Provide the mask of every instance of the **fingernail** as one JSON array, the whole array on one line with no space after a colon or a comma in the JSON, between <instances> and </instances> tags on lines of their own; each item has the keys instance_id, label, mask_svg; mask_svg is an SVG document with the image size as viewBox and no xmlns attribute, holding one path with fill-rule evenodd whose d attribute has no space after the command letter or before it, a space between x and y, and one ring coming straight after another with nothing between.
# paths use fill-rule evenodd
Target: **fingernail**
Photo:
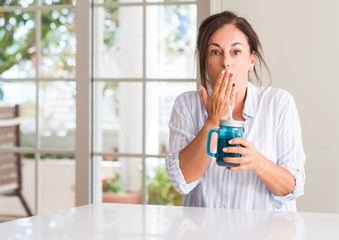
<instances>
[{"instance_id":1,"label":"fingernail","mask_svg":"<svg viewBox=\"0 0 339 240\"><path fill-rule=\"evenodd\" d=\"M233 83L233 87L235 87L235 83Z\"/></svg>"},{"instance_id":2,"label":"fingernail","mask_svg":"<svg viewBox=\"0 0 339 240\"><path fill-rule=\"evenodd\" d=\"M233 77L233 73L230 73L229 76L232 77Z\"/></svg>"},{"instance_id":3,"label":"fingernail","mask_svg":"<svg viewBox=\"0 0 339 240\"><path fill-rule=\"evenodd\" d=\"M229 159L226 157L222 159L225 161L227 161Z\"/></svg>"},{"instance_id":4,"label":"fingernail","mask_svg":"<svg viewBox=\"0 0 339 240\"><path fill-rule=\"evenodd\" d=\"M224 69L221 71L222 75L226 74L225 73L225 70Z\"/></svg>"},{"instance_id":5,"label":"fingernail","mask_svg":"<svg viewBox=\"0 0 339 240\"><path fill-rule=\"evenodd\" d=\"M233 140L229 140L228 142L229 144L233 143Z\"/></svg>"},{"instance_id":6,"label":"fingernail","mask_svg":"<svg viewBox=\"0 0 339 240\"><path fill-rule=\"evenodd\" d=\"M226 70L228 74L230 73L230 69L228 67L227 70Z\"/></svg>"},{"instance_id":7,"label":"fingernail","mask_svg":"<svg viewBox=\"0 0 339 240\"><path fill-rule=\"evenodd\" d=\"M223 151L226 152L227 150L227 148L223 148Z\"/></svg>"}]
</instances>

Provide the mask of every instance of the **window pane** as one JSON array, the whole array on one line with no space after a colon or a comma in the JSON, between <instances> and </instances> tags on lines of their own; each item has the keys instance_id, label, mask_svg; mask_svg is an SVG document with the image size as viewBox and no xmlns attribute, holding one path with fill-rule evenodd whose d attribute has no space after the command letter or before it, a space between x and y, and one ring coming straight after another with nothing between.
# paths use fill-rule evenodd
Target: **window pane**
<instances>
[{"instance_id":1,"label":"window pane","mask_svg":"<svg viewBox=\"0 0 339 240\"><path fill-rule=\"evenodd\" d=\"M42 57L41 62L40 77L58 78L75 78L75 57L76 49L75 26L74 22L75 18L75 11L67 9L61 9L63 10L42 11L41 16L42 23L41 44L41 53Z\"/></svg>"},{"instance_id":2,"label":"window pane","mask_svg":"<svg viewBox=\"0 0 339 240\"><path fill-rule=\"evenodd\" d=\"M176 98L179 94L188 91L196 90L196 83L194 82L189 83L171 82L153 82L147 83L146 92L146 154L153 154L166 153L168 148L169 132L168 125L173 105Z\"/></svg>"},{"instance_id":3,"label":"window pane","mask_svg":"<svg viewBox=\"0 0 339 240\"><path fill-rule=\"evenodd\" d=\"M36 132L35 125L36 113L35 109L36 105L36 87L35 83L29 82L0 82L0 105L11 105L9 106L19 105L20 126L21 136L21 146L31 148L35 147L35 136Z\"/></svg>"},{"instance_id":4,"label":"window pane","mask_svg":"<svg viewBox=\"0 0 339 240\"><path fill-rule=\"evenodd\" d=\"M142 84L134 82L122 82L118 83L110 82L95 82L94 89L94 110L93 114L94 122L94 150L97 151L127 153L141 153L142 149Z\"/></svg>"},{"instance_id":5,"label":"window pane","mask_svg":"<svg viewBox=\"0 0 339 240\"><path fill-rule=\"evenodd\" d=\"M196 39L196 20L197 16L196 9L196 5L180 5L170 6L151 6L147 7L147 25L146 29L147 35L147 44L146 57L147 61L146 70L146 77L151 78L195 78L194 61L194 51ZM153 20L157 18L157 22Z\"/></svg>"},{"instance_id":6,"label":"window pane","mask_svg":"<svg viewBox=\"0 0 339 240\"><path fill-rule=\"evenodd\" d=\"M75 132L75 82L70 82L56 81L54 82L41 82L39 86L39 116L40 126L41 148L43 149L74 150L75 140L74 134Z\"/></svg>"},{"instance_id":7,"label":"window pane","mask_svg":"<svg viewBox=\"0 0 339 240\"><path fill-rule=\"evenodd\" d=\"M115 2L124 3L134 3L141 2L144 0L94 0L95 3L103 3L101 2L108 3L117 3Z\"/></svg>"},{"instance_id":8,"label":"window pane","mask_svg":"<svg viewBox=\"0 0 339 240\"><path fill-rule=\"evenodd\" d=\"M36 52L35 43L35 16L33 12L23 12L18 10L14 12L6 12L0 13L0 46L1 44L0 53L0 76L3 78L22 78L35 77Z\"/></svg>"},{"instance_id":9,"label":"window pane","mask_svg":"<svg viewBox=\"0 0 339 240\"><path fill-rule=\"evenodd\" d=\"M196 0L145 0L148 2L196 2Z\"/></svg>"},{"instance_id":10,"label":"window pane","mask_svg":"<svg viewBox=\"0 0 339 240\"><path fill-rule=\"evenodd\" d=\"M35 182L36 170L34 154L28 154L24 153L22 156L21 164L22 188L21 192L28 206L33 214L35 214L35 202L36 186ZM0 216L13 216L14 218L21 217L26 217L27 213L24 208L22 204L17 196L6 196L0 195ZM10 218L7 220L11 220Z\"/></svg>"},{"instance_id":11,"label":"window pane","mask_svg":"<svg viewBox=\"0 0 339 240\"><path fill-rule=\"evenodd\" d=\"M168 178L166 174L166 167L164 158L149 158L146 159L147 193L148 199L146 203L154 205L171 205L182 206L183 202L182 195L177 192L173 187Z\"/></svg>"},{"instance_id":12,"label":"window pane","mask_svg":"<svg viewBox=\"0 0 339 240\"><path fill-rule=\"evenodd\" d=\"M103 198L103 202L120 203L129 203L140 204L142 197L141 191L142 187L142 160L139 158L124 158L120 157L112 160L105 158L101 165L102 169L102 182Z\"/></svg>"},{"instance_id":13,"label":"window pane","mask_svg":"<svg viewBox=\"0 0 339 240\"><path fill-rule=\"evenodd\" d=\"M142 33L143 29L142 24L142 7L122 7L120 8L109 8L105 9L101 8L96 8L94 23L94 47L94 75L97 77L132 78L142 78Z\"/></svg>"},{"instance_id":14,"label":"window pane","mask_svg":"<svg viewBox=\"0 0 339 240\"><path fill-rule=\"evenodd\" d=\"M5 0L1 1L3 7L10 6L14 6L27 7L35 4L35 0L8 0L4 1Z\"/></svg>"},{"instance_id":15,"label":"window pane","mask_svg":"<svg viewBox=\"0 0 339 240\"><path fill-rule=\"evenodd\" d=\"M71 4L75 6L76 0L42 0L42 5L64 5Z\"/></svg>"},{"instance_id":16,"label":"window pane","mask_svg":"<svg viewBox=\"0 0 339 240\"><path fill-rule=\"evenodd\" d=\"M41 202L40 209L42 214L59 210L71 208L75 207L75 163L74 159L63 156L53 155L40 155L43 159L40 163L40 196Z\"/></svg>"}]
</instances>

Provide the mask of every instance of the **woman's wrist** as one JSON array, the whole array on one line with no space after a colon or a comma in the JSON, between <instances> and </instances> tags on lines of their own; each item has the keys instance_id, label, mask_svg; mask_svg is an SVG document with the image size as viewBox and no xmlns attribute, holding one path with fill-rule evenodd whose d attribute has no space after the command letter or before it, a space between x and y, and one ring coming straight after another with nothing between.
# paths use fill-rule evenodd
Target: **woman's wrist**
<instances>
[{"instance_id":1,"label":"woman's wrist","mask_svg":"<svg viewBox=\"0 0 339 240\"><path fill-rule=\"evenodd\" d=\"M262 160L257 163L259 163L257 167L254 171L259 177L261 177L265 175L270 167L271 164L275 164L268 159L260 154L261 159Z\"/></svg>"},{"instance_id":2,"label":"woman's wrist","mask_svg":"<svg viewBox=\"0 0 339 240\"><path fill-rule=\"evenodd\" d=\"M207 118L205 123L205 127L209 128L207 129L218 128L219 124L219 119L215 118Z\"/></svg>"}]
</instances>

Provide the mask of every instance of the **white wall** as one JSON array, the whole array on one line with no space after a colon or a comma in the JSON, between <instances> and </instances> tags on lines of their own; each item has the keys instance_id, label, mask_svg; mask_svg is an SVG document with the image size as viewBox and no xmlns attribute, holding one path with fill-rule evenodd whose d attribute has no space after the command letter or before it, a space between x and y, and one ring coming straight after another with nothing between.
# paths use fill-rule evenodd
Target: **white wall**
<instances>
[{"instance_id":1,"label":"white wall","mask_svg":"<svg viewBox=\"0 0 339 240\"><path fill-rule=\"evenodd\" d=\"M307 157L305 168L307 176L304 196L298 199L298 211L333 212L339 213L339 143L338 139L339 133L339 78L338 74L339 64L339 0L326 0L322 1L312 0L289 0L281 1L259 0L254 1L246 0L219 0L222 10L232 10L237 12L248 20L257 32L261 40L265 53L266 59L273 75L273 81L272 86L286 89L294 96L300 116L302 128L304 149Z\"/></svg>"}]
</instances>

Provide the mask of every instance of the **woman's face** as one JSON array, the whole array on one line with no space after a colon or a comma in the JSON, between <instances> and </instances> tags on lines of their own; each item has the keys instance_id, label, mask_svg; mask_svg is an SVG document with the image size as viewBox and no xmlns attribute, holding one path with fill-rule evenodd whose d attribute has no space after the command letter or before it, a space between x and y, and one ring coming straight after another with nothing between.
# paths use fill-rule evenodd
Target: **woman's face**
<instances>
[{"instance_id":1,"label":"woman's face","mask_svg":"<svg viewBox=\"0 0 339 240\"><path fill-rule=\"evenodd\" d=\"M229 24L217 30L211 37L208 44L207 61L207 67L208 75L210 82L213 88L218 75L223 69L230 68L230 73L233 73L233 79L236 86L237 92L246 90L248 79L248 71L253 68L255 57L254 53L250 54L250 48L245 34L233 25Z\"/></svg>"}]
</instances>

